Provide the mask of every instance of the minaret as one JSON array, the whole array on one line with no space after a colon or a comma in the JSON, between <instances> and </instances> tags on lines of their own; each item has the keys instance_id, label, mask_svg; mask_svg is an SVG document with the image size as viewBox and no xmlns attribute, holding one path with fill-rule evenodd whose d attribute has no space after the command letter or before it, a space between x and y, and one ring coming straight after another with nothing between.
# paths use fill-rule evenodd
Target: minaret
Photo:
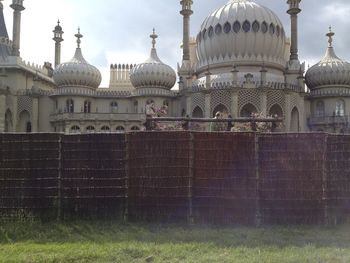
<instances>
[{"instance_id":1,"label":"minaret","mask_svg":"<svg viewBox=\"0 0 350 263\"><path fill-rule=\"evenodd\" d=\"M289 8L287 12L290 15L291 19L291 42L290 61L294 60L298 61L298 14L302 11L299 7L301 0L288 0L286 4L289 4Z\"/></svg>"},{"instance_id":2,"label":"minaret","mask_svg":"<svg viewBox=\"0 0 350 263\"><path fill-rule=\"evenodd\" d=\"M53 33L54 33L54 37L53 39L55 42L55 68L60 64L61 56L61 42L64 40L63 37L62 38L64 32L62 31L62 27L60 26L60 22L58 19L57 25L54 30Z\"/></svg>"},{"instance_id":3,"label":"minaret","mask_svg":"<svg viewBox=\"0 0 350 263\"><path fill-rule=\"evenodd\" d=\"M181 0L180 3L182 5L182 9L180 13L183 17L183 61L190 61L190 49L189 45L190 39L190 17L193 13L191 7L193 3L193 0Z\"/></svg>"},{"instance_id":4,"label":"minaret","mask_svg":"<svg viewBox=\"0 0 350 263\"><path fill-rule=\"evenodd\" d=\"M14 10L13 19L13 46L12 55L15 56L20 56L20 44L21 24L21 12L25 9L23 5L23 0L12 0L12 4L9 6Z\"/></svg>"}]
</instances>

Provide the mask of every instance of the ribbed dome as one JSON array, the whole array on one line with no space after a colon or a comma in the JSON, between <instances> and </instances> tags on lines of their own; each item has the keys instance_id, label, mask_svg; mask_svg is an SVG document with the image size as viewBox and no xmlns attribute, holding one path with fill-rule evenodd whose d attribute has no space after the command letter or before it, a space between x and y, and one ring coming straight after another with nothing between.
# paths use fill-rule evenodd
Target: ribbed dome
<instances>
[{"instance_id":1,"label":"ribbed dome","mask_svg":"<svg viewBox=\"0 0 350 263\"><path fill-rule=\"evenodd\" d=\"M169 66L165 64L159 59L155 46L155 40L158 36L154 33L150 36L153 40L152 42L153 46L151 50L150 58L143 63L139 64L131 70L130 74L130 78L132 85L136 88L156 88L171 89L175 85L176 79L176 72Z\"/></svg>"},{"instance_id":2,"label":"ribbed dome","mask_svg":"<svg viewBox=\"0 0 350 263\"><path fill-rule=\"evenodd\" d=\"M269 9L258 4L251 0L230 0L229 2L209 15L202 24L200 32L197 37L197 52L199 60L198 65L198 69L212 65L228 64L243 65L250 64L251 62L270 63L277 64L284 68L286 64L285 52L286 46L286 41L285 32L282 24L278 17Z\"/></svg>"},{"instance_id":3,"label":"ribbed dome","mask_svg":"<svg viewBox=\"0 0 350 263\"><path fill-rule=\"evenodd\" d=\"M334 49L332 46L332 37L334 36L334 32L330 32L326 35L329 37L329 47L328 47L325 55L320 62L310 68L307 72L305 78L307 86L311 89L323 86L330 85L350 85L350 64L341 60L341 59L336 56Z\"/></svg>"},{"instance_id":4,"label":"ribbed dome","mask_svg":"<svg viewBox=\"0 0 350 263\"><path fill-rule=\"evenodd\" d=\"M53 78L57 86L61 87L68 86L80 86L97 89L100 84L102 79L100 71L95 67L89 64L84 58L80 47L80 43L81 43L80 39L82 36L79 31L75 36L79 39L77 41L78 45L74 57L68 62L63 63L58 66L54 71Z\"/></svg>"}]
</instances>

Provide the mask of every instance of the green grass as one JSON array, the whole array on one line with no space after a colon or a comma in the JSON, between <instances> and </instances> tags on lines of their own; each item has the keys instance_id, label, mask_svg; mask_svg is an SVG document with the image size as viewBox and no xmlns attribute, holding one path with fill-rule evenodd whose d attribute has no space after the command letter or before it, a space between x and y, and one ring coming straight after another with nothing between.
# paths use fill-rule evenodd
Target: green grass
<instances>
[{"instance_id":1,"label":"green grass","mask_svg":"<svg viewBox=\"0 0 350 263\"><path fill-rule=\"evenodd\" d=\"M28 263L46 262L168 262L237 262L255 263L269 262L273 263L296 262L325 263L350 262L350 226L342 226L335 228L309 227L265 227L261 228L163 225L122 224L115 222L76 222L72 223L51 223L47 224L33 223L0 223L0 262L23 262Z\"/></svg>"}]
</instances>

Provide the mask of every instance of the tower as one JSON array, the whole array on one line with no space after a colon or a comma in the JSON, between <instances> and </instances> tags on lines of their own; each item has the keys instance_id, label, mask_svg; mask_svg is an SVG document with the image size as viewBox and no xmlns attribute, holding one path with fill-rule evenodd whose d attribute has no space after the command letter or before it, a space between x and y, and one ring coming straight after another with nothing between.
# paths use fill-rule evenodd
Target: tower
<instances>
[{"instance_id":1,"label":"tower","mask_svg":"<svg viewBox=\"0 0 350 263\"><path fill-rule=\"evenodd\" d=\"M61 42L64 40L63 37L62 38L64 32L62 31L62 27L60 26L60 22L58 19L57 25L54 30L53 33L54 33L54 37L53 39L55 42L55 68L60 64L61 54Z\"/></svg>"},{"instance_id":2,"label":"tower","mask_svg":"<svg viewBox=\"0 0 350 263\"><path fill-rule=\"evenodd\" d=\"M290 57L290 61L294 60L298 61L298 14L302 11L299 7L301 0L288 0L286 4L289 4L289 8L287 12L290 15L291 19L291 44Z\"/></svg>"},{"instance_id":3,"label":"tower","mask_svg":"<svg viewBox=\"0 0 350 263\"><path fill-rule=\"evenodd\" d=\"M190 17L193 13L192 8L193 1L191 0L181 0L180 3L182 5L182 9L180 13L183 17L183 61L190 61L190 49L189 45L190 39Z\"/></svg>"},{"instance_id":4,"label":"tower","mask_svg":"<svg viewBox=\"0 0 350 263\"><path fill-rule=\"evenodd\" d=\"M23 0L12 0L12 4L9 6L14 10L13 19L13 46L12 55L15 56L20 56L20 44L21 24L21 12L25 9L23 5Z\"/></svg>"}]
</instances>

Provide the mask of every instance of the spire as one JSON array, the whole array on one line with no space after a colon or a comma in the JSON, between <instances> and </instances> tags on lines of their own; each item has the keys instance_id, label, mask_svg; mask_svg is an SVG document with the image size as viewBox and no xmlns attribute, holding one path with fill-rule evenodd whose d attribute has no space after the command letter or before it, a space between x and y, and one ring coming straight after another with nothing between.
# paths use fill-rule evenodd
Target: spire
<instances>
[{"instance_id":1,"label":"spire","mask_svg":"<svg viewBox=\"0 0 350 263\"><path fill-rule=\"evenodd\" d=\"M15 56L19 57L20 55L20 46L21 26L21 12L25 9L23 5L23 1L25 0L12 0L12 4L9 6L14 10L13 17L13 46L12 55Z\"/></svg>"},{"instance_id":2,"label":"spire","mask_svg":"<svg viewBox=\"0 0 350 263\"><path fill-rule=\"evenodd\" d=\"M330 25L329 28L329 32L325 35L330 39L328 40L329 46L330 47L332 47L333 40L333 36L336 34L333 32L332 33L332 29Z\"/></svg>"},{"instance_id":3,"label":"spire","mask_svg":"<svg viewBox=\"0 0 350 263\"><path fill-rule=\"evenodd\" d=\"M0 37L4 37L8 39L9 38L5 22L3 11L3 6L2 1L4 0L0 0Z\"/></svg>"},{"instance_id":4,"label":"spire","mask_svg":"<svg viewBox=\"0 0 350 263\"><path fill-rule=\"evenodd\" d=\"M159 36L155 33L155 29L153 27L153 32L150 36L151 39L152 37L152 48L155 49L156 40L158 37Z\"/></svg>"},{"instance_id":5,"label":"spire","mask_svg":"<svg viewBox=\"0 0 350 263\"><path fill-rule=\"evenodd\" d=\"M64 33L61 26L60 27L60 22L58 19L57 24L53 31L54 35L53 41L54 40L55 42L55 67L56 67L60 64L61 54L61 42L64 41L63 37L63 33Z\"/></svg>"},{"instance_id":6,"label":"spire","mask_svg":"<svg viewBox=\"0 0 350 263\"><path fill-rule=\"evenodd\" d=\"M155 32L155 30L153 27L153 31L151 35L150 36L151 40L152 38L152 47L150 57L147 61L148 62L152 62L150 61L162 63L157 54L156 47L155 49L156 42L156 38L157 40L158 36Z\"/></svg>"},{"instance_id":7,"label":"spire","mask_svg":"<svg viewBox=\"0 0 350 263\"><path fill-rule=\"evenodd\" d=\"M77 48L80 48L81 40L81 39L83 36L80 32L80 27L78 28L78 32L79 33L75 34L75 36L77 39Z\"/></svg>"}]
</instances>

